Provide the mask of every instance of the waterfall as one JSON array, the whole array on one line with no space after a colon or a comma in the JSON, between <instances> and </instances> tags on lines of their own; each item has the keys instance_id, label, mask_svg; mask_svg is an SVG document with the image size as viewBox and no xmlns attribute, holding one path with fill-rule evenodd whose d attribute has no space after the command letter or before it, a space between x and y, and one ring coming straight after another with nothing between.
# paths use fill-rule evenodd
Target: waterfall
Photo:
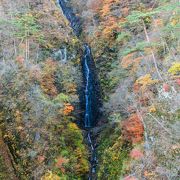
<instances>
[{"instance_id":1,"label":"waterfall","mask_svg":"<svg viewBox=\"0 0 180 180\"><path fill-rule=\"evenodd\" d=\"M96 124L99 114L99 109L101 105L99 98L100 96L99 91L100 93L99 88L97 80L98 79L96 75L95 68L94 60L91 52L91 48L86 44L84 44L84 52L81 60L84 80L84 97L85 105L84 103L85 108L84 119L84 127L87 128L93 128Z\"/></svg>"},{"instance_id":2,"label":"waterfall","mask_svg":"<svg viewBox=\"0 0 180 180\"><path fill-rule=\"evenodd\" d=\"M84 121L85 128L90 128L91 126L91 106L90 102L92 97L91 98L90 89L90 70L87 62L89 58L87 57L90 57L90 49L88 45L85 45L85 57L84 55L85 71L86 82L85 93L85 104L86 102L85 111L85 118L84 116L85 123Z\"/></svg>"},{"instance_id":3,"label":"waterfall","mask_svg":"<svg viewBox=\"0 0 180 180\"><path fill-rule=\"evenodd\" d=\"M76 36L80 36L81 32L82 31L80 18L75 15L71 8L67 6L67 2L64 0L58 0L58 4L59 4L61 8L63 13L66 17L70 23L71 27L76 35Z\"/></svg>"},{"instance_id":4,"label":"waterfall","mask_svg":"<svg viewBox=\"0 0 180 180\"><path fill-rule=\"evenodd\" d=\"M83 75L84 79L84 88L83 90L84 98L85 103L83 103L85 107L84 108L84 119L83 117L84 123L83 122L85 130L87 130L87 134L86 137L89 148L90 154L91 154L90 161L91 167L88 178L89 180L96 179L96 167L98 162L96 154L96 150L95 143L92 133L92 129L95 124L96 124L99 113L99 109L101 105L100 98L99 100L100 94L100 92L97 77L95 73L95 66L93 57L91 52L91 48L85 43L83 49L84 47L82 58L81 57ZM70 23L71 26L76 36L79 37L82 30L81 27L81 22L79 18L75 15L70 7L67 7L66 1L64 0L58 0L59 4L64 14Z\"/></svg>"},{"instance_id":5,"label":"waterfall","mask_svg":"<svg viewBox=\"0 0 180 180\"><path fill-rule=\"evenodd\" d=\"M84 78L85 88L84 87L85 103L84 123L84 126L87 130L88 128L87 137L87 141L90 148L91 157L90 161L91 165L91 170L90 170L88 179L91 180L95 176L96 172L96 167L98 162L97 160L95 144L93 141L91 130L92 129L94 124L97 117L97 113L98 105L97 100L98 102L96 91L96 85L93 71L92 70L92 65L93 59L91 51L91 49L86 43L84 46L84 53L82 57L82 62Z\"/></svg>"}]
</instances>

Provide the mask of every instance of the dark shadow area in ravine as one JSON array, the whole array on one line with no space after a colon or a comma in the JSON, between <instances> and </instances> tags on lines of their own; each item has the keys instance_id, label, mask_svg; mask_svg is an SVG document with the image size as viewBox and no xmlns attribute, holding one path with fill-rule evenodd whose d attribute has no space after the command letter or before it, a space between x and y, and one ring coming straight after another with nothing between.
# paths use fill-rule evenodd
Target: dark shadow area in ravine
<instances>
[{"instance_id":1,"label":"dark shadow area in ravine","mask_svg":"<svg viewBox=\"0 0 180 180\"><path fill-rule=\"evenodd\" d=\"M96 126L98 119L100 115L101 99L100 91L100 87L97 74L96 69L95 63L93 58L90 46L87 43L83 43L82 51L83 51L81 58L82 69L83 79L83 83L80 94L81 107L83 111L82 124L83 129L87 131L86 132L85 138L89 148L90 154L91 155L89 160L91 165L90 171L88 177L89 180L94 179L92 180L96 179L96 169L98 162L98 160L96 152L96 141L92 134L92 129ZM64 0L59 0L59 4L62 10L65 17L67 18L70 23L70 25L73 30L74 34L78 37L81 35L82 29L82 23L80 17L76 16L72 8L68 6L66 1Z\"/></svg>"}]
</instances>

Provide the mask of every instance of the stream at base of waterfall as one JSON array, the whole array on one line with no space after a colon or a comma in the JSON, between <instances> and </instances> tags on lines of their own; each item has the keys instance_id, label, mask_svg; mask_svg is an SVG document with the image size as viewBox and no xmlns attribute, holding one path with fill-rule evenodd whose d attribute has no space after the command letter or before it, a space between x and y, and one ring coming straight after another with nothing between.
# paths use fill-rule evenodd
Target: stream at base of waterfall
<instances>
[{"instance_id":1,"label":"stream at base of waterfall","mask_svg":"<svg viewBox=\"0 0 180 180\"><path fill-rule=\"evenodd\" d=\"M93 143L91 136L92 138L91 134L91 131L88 131L87 136L88 146L89 144L91 155L91 160L90 158L91 167L88 178L88 180L93 180L93 178L96 174L96 167L98 163L96 152L96 146L94 142Z\"/></svg>"}]
</instances>

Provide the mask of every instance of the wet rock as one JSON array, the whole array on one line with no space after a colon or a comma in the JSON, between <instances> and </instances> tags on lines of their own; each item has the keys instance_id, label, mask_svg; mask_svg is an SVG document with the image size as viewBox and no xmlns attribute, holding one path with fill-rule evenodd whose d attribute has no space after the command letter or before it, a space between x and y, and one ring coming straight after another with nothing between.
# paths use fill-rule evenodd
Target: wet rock
<instances>
[{"instance_id":1,"label":"wet rock","mask_svg":"<svg viewBox=\"0 0 180 180\"><path fill-rule=\"evenodd\" d=\"M76 36L80 36L81 32L82 32L81 21L79 17L75 15L71 7L68 7L68 6L65 0L59 0L59 4L62 9L63 13L66 17L70 23L71 26L73 30L76 35Z\"/></svg>"}]
</instances>

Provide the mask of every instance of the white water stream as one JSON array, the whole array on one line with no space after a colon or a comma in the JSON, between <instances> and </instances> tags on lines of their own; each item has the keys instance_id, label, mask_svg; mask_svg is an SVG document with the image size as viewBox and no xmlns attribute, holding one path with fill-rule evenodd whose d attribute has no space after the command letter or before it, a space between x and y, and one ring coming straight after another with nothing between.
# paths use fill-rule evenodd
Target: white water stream
<instances>
[{"instance_id":1,"label":"white water stream","mask_svg":"<svg viewBox=\"0 0 180 180\"><path fill-rule=\"evenodd\" d=\"M94 91L97 91L94 87L94 82L92 68L90 68L90 64L92 63L93 59L90 48L86 43L84 46L84 51L82 59L83 65L83 70L85 82L85 104L84 123L84 127L86 128L87 132L86 137L89 148L90 156L90 165L91 163L90 171L88 176L88 180L91 180L96 179L96 167L98 162L96 154L96 150L95 143L92 133L92 130L95 119L94 117L95 111L95 107L96 105L98 109L98 105L94 103L97 102L96 96L94 95ZM69 21L73 30L74 30L74 33L78 36L80 35L81 29L80 21L73 12L72 9L66 6L66 1L64 0L58 0L60 6L63 12L63 13Z\"/></svg>"}]
</instances>

